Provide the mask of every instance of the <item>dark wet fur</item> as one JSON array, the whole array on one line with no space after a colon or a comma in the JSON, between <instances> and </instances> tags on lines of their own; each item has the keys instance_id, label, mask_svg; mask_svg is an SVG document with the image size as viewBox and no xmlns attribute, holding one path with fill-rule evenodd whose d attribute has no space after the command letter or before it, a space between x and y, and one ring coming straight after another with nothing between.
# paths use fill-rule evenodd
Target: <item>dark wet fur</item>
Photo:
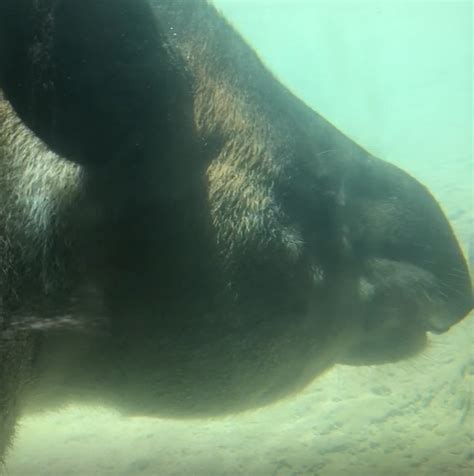
<instances>
[{"instance_id":1,"label":"dark wet fur","mask_svg":"<svg viewBox=\"0 0 474 476\"><path fill-rule=\"evenodd\" d=\"M0 103L0 455L11 440L19 408L46 408L74 400L112 404L126 413L186 417L221 414L267 404L299 390L335 362L364 363L396 361L423 350L427 331L444 332L472 309L472 288L464 259L449 224L435 200L425 188L401 170L372 156L295 97L268 72L253 51L213 8L202 1L88 0L0 0L0 84L5 94Z\"/></svg>"}]
</instances>

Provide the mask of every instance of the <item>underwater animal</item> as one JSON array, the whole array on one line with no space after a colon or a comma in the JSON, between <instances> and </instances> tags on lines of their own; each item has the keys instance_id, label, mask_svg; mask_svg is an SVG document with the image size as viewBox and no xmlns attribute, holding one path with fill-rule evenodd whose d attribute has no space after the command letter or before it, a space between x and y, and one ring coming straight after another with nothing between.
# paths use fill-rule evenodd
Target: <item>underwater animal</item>
<instances>
[{"instance_id":1,"label":"underwater animal","mask_svg":"<svg viewBox=\"0 0 474 476\"><path fill-rule=\"evenodd\" d=\"M265 405L298 391L336 362L361 363L396 361L417 353L426 345L427 332L444 333L472 309L472 288L466 263L446 217L427 189L404 171L370 154L297 98L269 72L253 50L211 4L202 0L0 0L0 379L0 455L11 444L17 419L24 409L54 408L71 400L108 404L127 414L178 417L217 415Z\"/></svg>"}]
</instances>

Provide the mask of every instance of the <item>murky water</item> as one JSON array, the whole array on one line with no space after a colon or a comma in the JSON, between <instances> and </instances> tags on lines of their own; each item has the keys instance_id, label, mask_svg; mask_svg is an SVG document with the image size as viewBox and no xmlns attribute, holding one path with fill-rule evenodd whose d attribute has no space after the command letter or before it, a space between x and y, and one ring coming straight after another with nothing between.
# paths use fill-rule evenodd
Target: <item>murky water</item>
<instances>
[{"instance_id":1,"label":"murky water","mask_svg":"<svg viewBox=\"0 0 474 476\"><path fill-rule=\"evenodd\" d=\"M52 413L26 415L21 422L15 444L6 462L9 476L118 475L286 476L333 475L470 475L474 473L474 416L472 405L474 378L474 323L471 315L444 335L431 336L431 345L419 356L394 364L354 367L339 365L328 371L298 395L261 409L223 418L186 421L145 418L126 418L108 408L71 406ZM472 5L468 2L355 1L307 1L221 0L215 2L258 51L263 60L291 90L370 152L402 167L423 182L439 200L466 252L473 239L472 77L471 73Z\"/></svg>"}]
</instances>

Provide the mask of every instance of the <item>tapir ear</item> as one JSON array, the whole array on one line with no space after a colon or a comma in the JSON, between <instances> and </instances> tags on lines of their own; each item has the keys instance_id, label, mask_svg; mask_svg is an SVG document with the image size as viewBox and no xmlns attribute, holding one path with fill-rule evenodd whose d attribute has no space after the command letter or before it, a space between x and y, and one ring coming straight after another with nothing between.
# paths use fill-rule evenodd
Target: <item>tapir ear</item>
<instances>
[{"instance_id":1,"label":"tapir ear","mask_svg":"<svg viewBox=\"0 0 474 476\"><path fill-rule=\"evenodd\" d=\"M99 165L110 160L121 160L157 151L165 147L177 131L181 131L187 119L184 112L190 100L184 70L166 46L159 23L147 0L3 0L0 4L0 86L22 120L56 152L69 159L88 166Z\"/></svg>"}]
</instances>

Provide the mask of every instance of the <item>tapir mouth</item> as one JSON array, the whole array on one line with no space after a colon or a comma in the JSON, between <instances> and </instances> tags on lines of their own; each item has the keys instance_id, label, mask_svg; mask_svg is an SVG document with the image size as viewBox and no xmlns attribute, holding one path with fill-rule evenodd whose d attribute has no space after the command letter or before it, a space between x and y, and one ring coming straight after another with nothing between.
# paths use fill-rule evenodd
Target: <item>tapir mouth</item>
<instances>
[{"instance_id":1,"label":"tapir mouth","mask_svg":"<svg viewBox=\"0 0 474 476\"><path fill-rule=\"evenodd\" d=\"M427 344L426 333L443 334L469 314L473 306L473 298L468 274L464 274L460 280L461 273L457 273L459 281L457 287L452 286L450 282L438 278L431 272L409 263L383 259L367 260L364 277L359 280L359 294L363 307L360 339L348 353L347 361L352 364L352 359L365 363L397 360L418 354Z\"/></svg>"}]
</instances>

